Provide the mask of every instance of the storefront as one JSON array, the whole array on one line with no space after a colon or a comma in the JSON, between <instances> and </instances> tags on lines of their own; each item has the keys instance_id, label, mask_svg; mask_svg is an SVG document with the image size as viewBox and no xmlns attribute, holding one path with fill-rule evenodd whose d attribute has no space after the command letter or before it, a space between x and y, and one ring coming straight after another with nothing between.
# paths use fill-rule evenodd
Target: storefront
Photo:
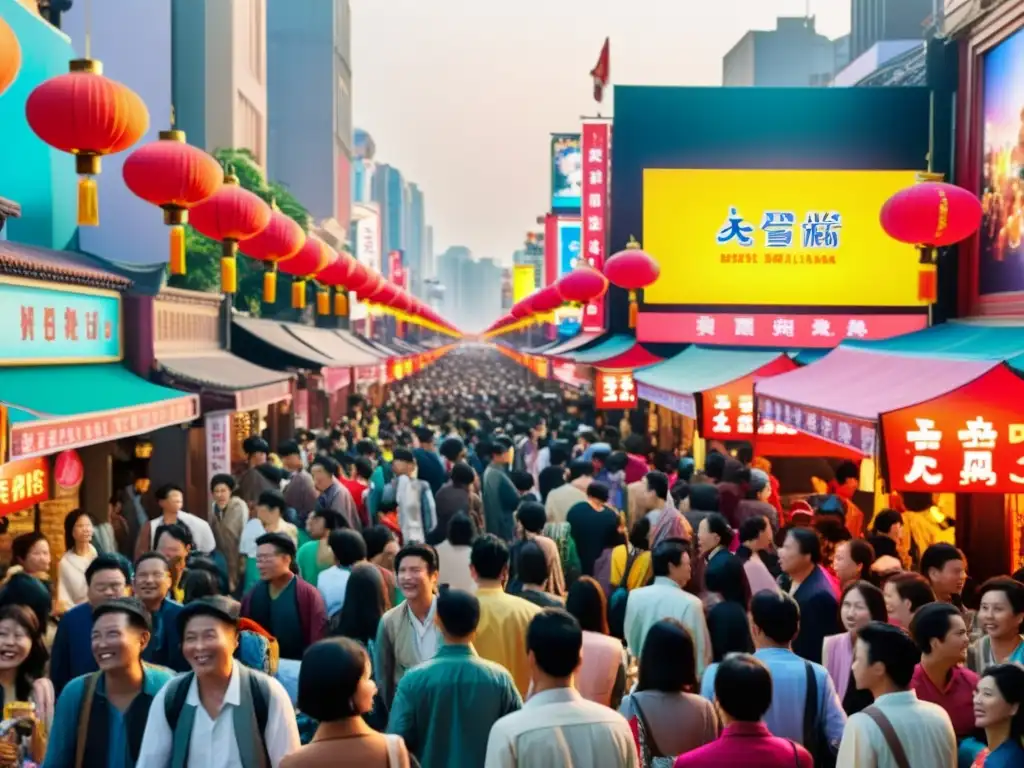
<instances>
[{"instance_id":1,"label":"storefront","mask_svg":"<svg viewBox=\"0 0 1024 768\"><path fill-rule=\"evenodd\" d=\"M161 460L151 449L151 436L166 428L187 428L199 415L199 397L153 383L132 373L123 365L125 324L137 322L124 314L121 295L132 286L129 279L98 268L83 256L3 242L0 246L0 350L0 435L3 466L0 470L0 505L11 517L7 537L35 528L47 535L56 564L64 549L63 518L71 510L81 506L100 522L107 520L110 495L144 478L137 470L139 453ZM137 445L150 446L138 452Z\"/></svg>"},{"instance_id":2,"label":"storefront","mask_svg":"<svg viewBox=\"0 0 1024 768\"><path fill-rule=\"evenodd\" d=\"M887 502L889 491L926 498L919 525L910 525L921 550L938 534L926 517L935 509L949 510L948 517L955 517L955 542L971 556L971 570L976 579L1013 571L1022 565L1021 532L1024 520L1019 500L1024 489L1024 422L1020 405L1024 400L1024 324L971 321L952 321L921 332L887 340L841 347L803 368L756 382L755 389L759 417L773 420L878 462L879 502Z\"/></svg>"},{"instance_id":3,"label":"storefront","mask_svg":"<svg viewBox=\"0 0 1024 768\"><path fill-rule=\"evenodd\" d=\"M252 434L266 434L274 447L294 433L292 398L295 384L295 374L264 368L230 353L223 343L222 295L165 288L156 296L133 299L140 308L140 333L151 341L141 355L160 383L198 395L203 419L185 434L178 430L164 430L154 436L154 445L166 458L150 470L155 482L179 482L186 490L186 508L201 516L209 506L209 478L218 473L238 474L246 462L241 442Z\"/></svg>"}]
</instances>

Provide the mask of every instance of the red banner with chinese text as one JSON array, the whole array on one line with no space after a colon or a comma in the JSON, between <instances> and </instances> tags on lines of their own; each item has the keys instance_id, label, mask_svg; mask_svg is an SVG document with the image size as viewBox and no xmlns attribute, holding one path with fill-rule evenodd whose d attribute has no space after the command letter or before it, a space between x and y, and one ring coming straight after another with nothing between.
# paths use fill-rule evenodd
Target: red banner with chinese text
<instances>
[{"instance_id":1,"label":"red banner with chinese text","mask_svg":"<svg viewBox=\"0 0 1024 768\"><path fill-rule=\"evenodd\" d=\"M788 372L799 366L788 356L781 355L751 374L702 392L703 410L702 434L706 439L754 441L755 431L754 383L760 379ZM762 418L756 431L762 435L796 434L795 430L783 424Z\"/></svg>"},{"instance_id":2,"label":"red banner with chinese text","mask_svg":"<svg viewBox=\"0 0 1024 768\"><path fill-rule=\"evenodd\" d=\"M48 458L38 457L0 465L0 517L26 509L49 498L49 483Z\"/></svg>"},{"instance_id":3,"label":"red banner with chinese text","mask_svg":"<svg viewBox=\"0 0 1024 768\"><path fill-rule=\"evenodd\" d=\"M929 401L881 416L890 486L896 491L1024 493L1024 381L1005 365L1000 365L955 391Z\"/></svg>"},{"instance_id":4,"label":"red banner with chinese text","mask_svg":"<svg viewBox=\"0 0 1024 768\"><path fill-rule=\"evenodd\" d=\"M609 372L598 370L596 379L595 398L595 406L599 409L631 409L636 407L638 399L635 383L631 372Z\"/></svg>"},{"instance_id":5,"label":"red banner with chinese text","mask_svg":"<svg viewBox=\"0 0 1024 768\"><path fill-rule=\"evenodd\" d=\"M581 135L582 179L581 192L582 254L588 264L599 271L603 270L607 248L610 155L611 127L609 121L584 122ZM583 307L582 328L583 333L604 331L605 325L605 304L603 297Z\"/></svg>"}]
</instances>

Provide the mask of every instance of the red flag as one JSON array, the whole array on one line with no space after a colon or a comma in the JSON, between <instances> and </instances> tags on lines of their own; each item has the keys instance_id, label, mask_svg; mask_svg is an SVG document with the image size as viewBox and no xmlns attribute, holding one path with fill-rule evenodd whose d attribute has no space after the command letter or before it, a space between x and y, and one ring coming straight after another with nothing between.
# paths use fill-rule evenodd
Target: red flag
<instances>
[{"instance_id":1,"label":"red flag","mask_svg":"<svg viewBox=\"0 0 1024 768\"><path fill-rule=\"evenodd\" d=\"M597 63L590 73L593 79L594 89L594 97L597 102L602 102L604 89L608 84L610 79L610 39L606 37Z\"/></svg>"}]
</instances>

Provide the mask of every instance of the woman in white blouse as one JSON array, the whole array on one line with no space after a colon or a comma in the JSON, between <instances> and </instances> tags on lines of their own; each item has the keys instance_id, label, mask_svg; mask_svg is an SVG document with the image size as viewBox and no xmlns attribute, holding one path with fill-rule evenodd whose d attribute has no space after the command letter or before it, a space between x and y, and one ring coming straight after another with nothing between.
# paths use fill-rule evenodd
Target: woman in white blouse
<instances>
[{"instance_id":1,"label":"woman in white blouse","mask_svg":"<svg viewBox=\"0 0 1024 768\"><path fill-rule=\"evenodd\" d=\"M58 578L58 605L68 608L86 601L88 588L85 573L89 565L97 556L97 551L91 542L94 530L91 518L86 512L80 509L75 509L66 516L64 523L66 552L60 560Z\"/></svg>"}]
</instances>

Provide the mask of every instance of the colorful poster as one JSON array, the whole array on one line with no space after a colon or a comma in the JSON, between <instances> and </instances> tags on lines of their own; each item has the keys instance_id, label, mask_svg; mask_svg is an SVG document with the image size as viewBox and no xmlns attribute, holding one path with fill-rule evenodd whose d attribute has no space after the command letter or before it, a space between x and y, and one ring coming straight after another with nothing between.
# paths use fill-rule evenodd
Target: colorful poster
<instances>
[{"instance_id":1,"label":"colorful poster","mask_svg":"<svg viewBox=\"0 0 1024 768\"><path fill-rule=\"evenodd\" d=\"M583 173L583 165L581 155L581 140L579 134L553 134L551 138L551 210L555 212L570 212L579 211L581 204L581 196Z\"/></svg>"},{"instance_id":2,"label":"colorful poster","mask_svg":"<svg viewBox=\"0 0 1024 768\"><path fill-rule=\"evenodd\" d=\"M513 305L532 294L537 289L536 270L533 265L515 265L513 269L512 282L512 299Z\"/></svg>"},{"instance_id":3,"label":"colorful poster","mask_svg":"<svg viewBox=\"0 0 1024 768\"><path fill-rule=\"evenodd\" d=\"M581 263L581 256L582 226L580 220L559 220L557 224L557 246L558 260L557 277L561 277L571 271Z\"/></svg>"},{"instance_id":4,"label":"colorful poster","mask_svg":"<svg viewBox=\"0 0 1024 768\"><path fill-rule=\"evenodd\" d=\"M603 267L607 251L609 174L610 164L610 144L611 126L607 120L584 122L581 145L583 174L581 206L581 223L583 252L579 258L585 259L587 264L600 271ZM586 305L583 312L582 327L583 332L602 332L605 327L605 302L602 298Z\"/></svg>"}]
</instances>

